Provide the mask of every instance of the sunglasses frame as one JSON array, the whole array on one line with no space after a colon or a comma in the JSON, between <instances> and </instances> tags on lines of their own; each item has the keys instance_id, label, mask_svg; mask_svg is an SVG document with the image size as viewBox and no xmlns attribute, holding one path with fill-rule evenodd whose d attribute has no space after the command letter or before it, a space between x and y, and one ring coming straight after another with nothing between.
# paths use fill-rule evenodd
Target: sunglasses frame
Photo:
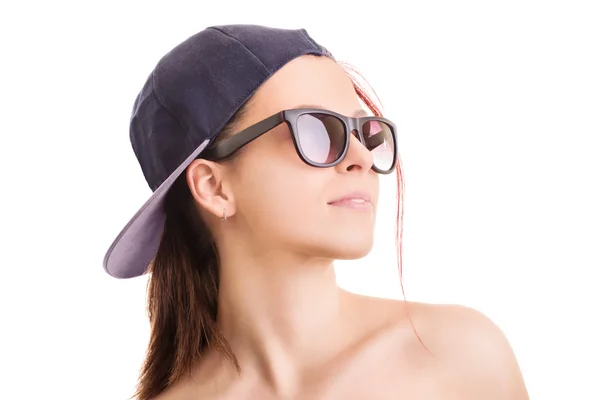
<instances>
[{"instance_id":1,"label":"sunglasses frame","mask_svg":"<svg viewBox=\"0 0 600 400\"><path fill-rule=\"evenodd\" d=\"M394 123L386 118L376 116L354 117L348 117L332 111L316 108L299 108L283 110L248 127L221 142L216 146L208 149L200 154L198 158L216 161L228 157L249 143L283 123L287 123L297 153L301 160L308 165L319 168L333 167L341 162L347 154L352 132L357 132L358 139L368 149L368 143L364 136L362 128L366 122L377 121L385 124L390 128L393 144L393 160L388 170L381 170L374 165L370 167L375 173L388 174L393 171L397 161L397 148L396 127ZM336 160L330 163L317 163L311 160L305 155L300 146L300 140L298 136L297 125L298 118L303 115L313 113L328 115L336 118L343 124L345 131L345 138L344 149Z\"/></svg>"}]
</instances>

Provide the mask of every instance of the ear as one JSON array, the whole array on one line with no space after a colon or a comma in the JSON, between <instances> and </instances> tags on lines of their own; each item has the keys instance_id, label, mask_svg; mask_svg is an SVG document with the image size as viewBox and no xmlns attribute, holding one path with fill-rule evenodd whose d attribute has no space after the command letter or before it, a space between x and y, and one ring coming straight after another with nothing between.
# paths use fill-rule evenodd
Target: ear
<instances>
[{"instance_id":1,"label":"ear","mask_svg":"<svg viewBox=\"0 0 600 400\"><path fill-rule=\"evenodd\" d=\"M190 164L186 170L186 179L191 193L196 202L203 208L213 215L219 218L223 217L224 212L229 217L235 214L235 202L232 190L225 178L224 167L216 163L202 159L196 159Z\"/></svg>"}]
</instances>

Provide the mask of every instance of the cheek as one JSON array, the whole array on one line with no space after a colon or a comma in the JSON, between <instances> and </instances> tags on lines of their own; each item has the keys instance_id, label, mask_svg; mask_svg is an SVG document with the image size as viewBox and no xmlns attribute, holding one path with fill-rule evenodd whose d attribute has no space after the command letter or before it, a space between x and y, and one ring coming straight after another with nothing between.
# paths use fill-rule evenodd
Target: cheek
<instances>
[{"instance_id":1,"label":"cheek","mask_svg":"<svg viewBox=\"0 0 600 400\"><path fill-rule=\"evenodd\" d=\"M271 155L266 162L249 162L242 166L243 170L236 181L235 188L236 206L240 216L247 228L253 231L260 230L259 234L271 234L280 235L288 231L300 233L301 227L305 226L309 230L321 220L326 207L324 192L326 181L326 171L320 170L307 166L299 159L293 150L292 153L282 152L275 156Z\"/></svg>"}]
</instances>

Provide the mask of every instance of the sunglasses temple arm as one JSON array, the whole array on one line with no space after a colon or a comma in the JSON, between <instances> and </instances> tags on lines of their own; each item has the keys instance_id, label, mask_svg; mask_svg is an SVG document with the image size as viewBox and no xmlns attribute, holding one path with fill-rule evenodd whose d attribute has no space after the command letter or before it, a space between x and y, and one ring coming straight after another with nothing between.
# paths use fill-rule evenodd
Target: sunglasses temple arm
<instances>
[{"instance_id":1,"label":"sunglasses temple arm","mask_svg":"<svg viewBox=\"0 0 600 400\"><path fill-rule=\"evenodd\" d=\"M224 158L230 155L239 149L280 124L285 120L282 112L279 112L245 129L225 140L216 147L207 152L206 156L217 159Z\"/></svg>"}]
</instances>

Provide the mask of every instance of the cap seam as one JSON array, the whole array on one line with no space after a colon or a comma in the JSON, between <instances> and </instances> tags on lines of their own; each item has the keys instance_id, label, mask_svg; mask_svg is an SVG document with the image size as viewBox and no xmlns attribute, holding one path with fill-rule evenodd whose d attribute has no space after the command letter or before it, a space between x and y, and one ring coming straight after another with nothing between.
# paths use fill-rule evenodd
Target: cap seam
<instances>
[{"instance_id":1,"label":"cap seam","mask_svg":"<svg viewBox=\"0 0 600 400\"><path fill-rule=\"evenodd\" d=\"M234 105L233 111L222 120L216 127L216 132L209 132L209 139L211 143L221 131L227 123L246 101L248 101L251 94L255 92L266 79L272 75L272 74L263 62L239 40L218 28L213 26L206 29L212 29L233 40L244 48L254 59L258 61L263 68L265 76L245 93L240 98Z\"/></svg>"},{"instance_id":2,"label":"cap seam","mask_svg":"<svg viewBox=\"0 0 600 400\"><path fill-rule=\"evenodd\" d=\"M189 131L177 116L170 110L165 106L165 102L161 98L158 92L157 87L155 82L156 76L156 68L152 74L152 90L162 108L176 121L182 129L186 136L188 140L190 139L189 135Z\"/></svg>"},{"instance_id":3,"label":"cap seam","mask_svg":"<svg viewBox=\"0 0 600 400\"><path fill-rule=\"evenodd\" d=\"M268 69L262 61L249 49L240 41L236 38L216 27L212 27L208 29L213 29L233 40L239 44L255 59L260 63L267 72L269 71Z\"/></svg>"}]
</instances>

